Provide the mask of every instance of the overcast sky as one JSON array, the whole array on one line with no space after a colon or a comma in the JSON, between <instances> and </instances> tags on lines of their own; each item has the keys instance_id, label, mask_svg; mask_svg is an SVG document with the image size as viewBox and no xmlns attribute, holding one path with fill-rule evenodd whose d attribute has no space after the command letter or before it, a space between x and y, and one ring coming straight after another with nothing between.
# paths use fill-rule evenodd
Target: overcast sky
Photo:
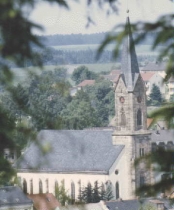
<instances>
[{"instance_id":1,"label":"overcast sky","mask_svg":"<svg viewBox=\"0 0 174 210\"><path fill-rule=\"evenodd\" d=\"M39 3L31 13L29 17L32 20L36 23L40 24L46 29L42 32L38 31L34 31L34 33L41 35L61 34L94 33L103 32L111 30L115 25L120 23L124 23L127 15L126 11L128 7L130 11L129 15L131 22L142 21L154 21L161 15L172 13L174 12L174 0L172 2L168 0L120 0L119 14L113 14L108 17L104 11L99 9L95 4L90 8L87 8L85 4L87 0L79 0L79 2L72 1L68 0L67 2L71 2L70 6L70 10L63 9L54 4L43 3ZM87 15L89 11L96 25L92 25L87 28L85 27L87 22Z\"/></svg>"}]
</instances>

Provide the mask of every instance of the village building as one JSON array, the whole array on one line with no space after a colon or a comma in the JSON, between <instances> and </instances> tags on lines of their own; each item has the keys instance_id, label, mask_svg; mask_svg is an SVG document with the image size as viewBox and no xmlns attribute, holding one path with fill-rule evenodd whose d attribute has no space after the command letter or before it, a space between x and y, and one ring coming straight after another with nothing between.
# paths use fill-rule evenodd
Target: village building
<instances>
[{"instance_id":1,"label":"village building","mask_svg":"<svg viewBox=\"0 0 174 210\"><path fill-rule=\"evenodd\" d=\"M166 83L166 98L169 102L170 100L173 101L174 99L174 79L172 76Z\"/></svg>"},{"instance_id":2,"label":"village building","mask_svg":"<svg viewBox=\"0 0 174 210\"><path fill-rule=\"evenodd\" d=\"M0 190L0 210L33 210L33 204L32 200L27 197L19 187L15 186L7 186L5 187L1 187Z\"/></svg>"},{"instance_id":3,"label":"village building","mask_svg":"<svg viewBox=\"0 0 174 210\"><path fill-rule=\"evenodd\" d=\"M150 72L144 72L146 73L141 73L141 76L145 84L146 88L146 93L147 97L149 96L152 90L153 85L156 84L154 85L158 86L163 98L167 97L166 96L166 85L163 80L165 79L158 73Z\"/></svg>"},{"instance_id":4,"label":"village building","mask_svg":"<svg viewBox=\"0 0 174 210\"><path fill-rule=\"evenodd\" d=\"M159 73L163 75L165 75L165 71L167 67L167 63L163 62L159 62L153 63L151 62L149 63L141 69L141 72L145 73L150 72Z\"/></svg>"},{"instance_id":5,"label":"village building","mask_svg":"<svg viewBox=\"0 0 174 210\"><path fill-rule=\"evenodd\" d=\"M83 80L83 81L76 86L75 86L71 88L70 89L70 94L71 96L75 96L76 95L77 91L82 90L85 88L83 87L90 86L91 86L95 84L95 80Z\"/></svg>"},{"instance_id":6,"label":"village building","mask_svg":"<svg viewBox=\"0 0 174 210\"><path fill-rule=\"evenodd\" d=\"M61 206L57 199L55 197L52 193L43 193L39 194L34 194L28 195L28 198L32 200L33 202L33 204L34 210L59 210L60 205Z\"/></svg>"}]
</instances>

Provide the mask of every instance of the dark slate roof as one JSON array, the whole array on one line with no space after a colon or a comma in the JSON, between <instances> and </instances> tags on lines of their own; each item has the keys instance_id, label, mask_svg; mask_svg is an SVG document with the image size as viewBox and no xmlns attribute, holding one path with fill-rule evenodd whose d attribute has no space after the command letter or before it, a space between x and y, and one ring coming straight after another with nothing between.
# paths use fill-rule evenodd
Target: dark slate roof
<instances>
[{"instance_id":1,"label":"dark slate roof","mask_svg":"<svg viewBox=\"0 0 174 210\"><path fill-rule=\"evenodd\" d=\"M126 26L126 33L127 35L125 39L124 40L122 50L121 68L123 75L124 73L124 78L128 91L132 91L133 90L136 83L136 81L139 75L139 69L138 62L135 50L134 41L132 36L131 27L129 19L129 17L127 17Z\"/></svg>"},{"instance_id":2,"label":"dark slate roof","mask_svg":"<svg viewBox=\"0 0 174 210\"><path fill-rule=\"evenodd\" d=\"M15 186L8 186L6 187L1 187L0 190L0 207L6 206L10 206L27 205L31 205L33 204L32 200L27 197L19 187Z\"/></svg>"},{"instance_id":3,"label":"dark slate roof","mask_svg":"<svg viewBox=\"0 0 174 210\"><path fill-rule=\"evenodd\" d=\"M151 136L152 142L157 142L155 143L162 142L170 142L170 141L174 142L174 130L160 130L156 131L152 131L152 135Z\"/></svg>"},{"instance_id":4,"label":"dark slate roof","mask_svg":"<svg viewBox=\"0 0 174 210\"><path fill-rule=\"evenodd\" d=\"M110 201L106 202L106 205L109 210L118 210L116 209L121 210L139 210L141 205L139 201L140 200L123 200L119 201Z\"/></svg>"},{"instance_id":5,"label":"dark slate roof","mask_svg":"<svg viewBox=\"0 0 174 210\"><path fill-rule=\"evenodd\" d=\"M16 166L19 169L17 170L28 171L29 169L34 170L50 172L85 172L102 173L106 174L109 170L112 165L115 161L124 147L123 145L117 146L112 146L112 131L90 130L42 130L38 135L38 141L32 143L26 150L23 156L17 161ZM45 151L49 149L51 150L44 155L39 148L38 143L43 147Z\"/></svg>"},{"instance_id":6,"label":"dark slate roof","mask_svg":"<svg viewBox=\"0 0 174 210\"><path fill-rule=\"evenodd\" d=\"M140 70L142 71L165 71L167 66L167 64L165 63L158 62L156 63L149 63Z\"/></svg>"},{"instance_id":7,"label":"dark slate roof","mask_svg":"<svg viewBox=\"0 0 174 210\"><path fill-rule=\"evenodd\" d=\"M106 205L109 210L139 210L141 206L145 207L147 205L155 203L164 203L165 209L170 210L168 209L173 209L174 205L171 201L172 200L162 199L146 198L148 199L144 199L136 200L138 199L131 200L109 201L106 202ZM154 207L156 206L154 205L153 205ZM157 209L156 207L155 209Z\"/></svg>"}]
</instances>

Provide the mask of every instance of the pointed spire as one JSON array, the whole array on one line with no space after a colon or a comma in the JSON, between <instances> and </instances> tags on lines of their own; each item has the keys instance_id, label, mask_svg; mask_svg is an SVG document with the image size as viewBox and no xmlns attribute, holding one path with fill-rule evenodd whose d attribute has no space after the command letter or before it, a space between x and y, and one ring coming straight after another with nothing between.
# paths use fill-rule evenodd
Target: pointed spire
<instances>
[{"instance_id":1,"label":"pointed spire","mask_svg":"<svg viewBox=\"0 0 174 210\"><path fill-rule=\"evenodd\" d=\"M134 42L131 30L131 26L130 24L129 17L127 17L126 26L125 31L126 29L126 36L123 43L122 51L122 55L121 66L122 72L124 76L125 82L128 89L128 91L133 91L135 83L138 77L139 73L139 69L138 62L135 50ZM126 12L129 13L129 10Z\"/></svg>"}]
</instances>

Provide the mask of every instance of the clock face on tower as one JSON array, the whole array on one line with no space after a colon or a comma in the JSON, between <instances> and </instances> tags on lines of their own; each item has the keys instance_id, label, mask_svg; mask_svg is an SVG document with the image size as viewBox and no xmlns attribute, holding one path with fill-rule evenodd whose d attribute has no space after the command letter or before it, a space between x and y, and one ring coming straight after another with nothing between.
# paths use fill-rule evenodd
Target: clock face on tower
<instances>
[{"instance_id":1,"label":"clock face on tower","mask_svg":"<svg viewBox=\"0 0 174 210\"><path fill-rule=\"evenodd\" d=\"M122 95L119 99L121 103L124 103L125 101L125 99Z\"/></svg>"}]
</instances>

